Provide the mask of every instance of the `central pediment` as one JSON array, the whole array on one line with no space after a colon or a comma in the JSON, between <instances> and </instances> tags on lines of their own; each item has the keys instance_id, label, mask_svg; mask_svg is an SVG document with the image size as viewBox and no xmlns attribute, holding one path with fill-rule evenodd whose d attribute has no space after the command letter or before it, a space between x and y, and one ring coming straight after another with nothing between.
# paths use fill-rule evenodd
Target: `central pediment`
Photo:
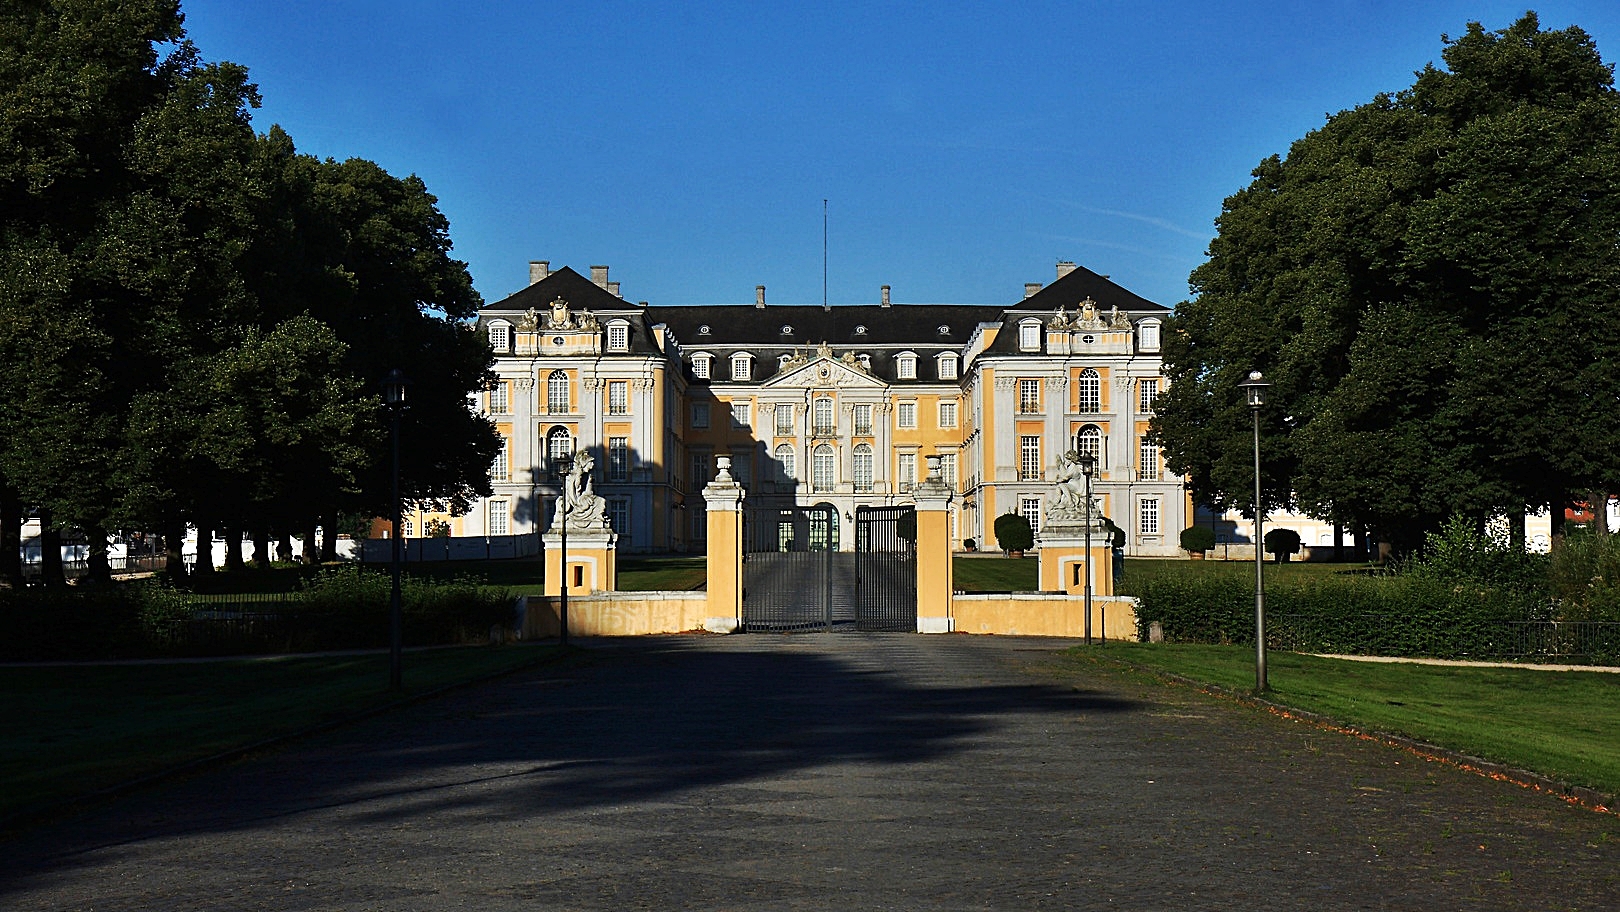
<instances>
[{"instance_id":1,"label":"central pediment","mask_svg":"<svg viewBox=\"0 0 1620 912\"><path fill-rule=\"evenodd\" d=\"M848 361L819 354L800 361L789 360L776 375L762 383L763 388L849 388L882 389L887 385L866 372L852 358Z\"/></svg>"}]
</instances>

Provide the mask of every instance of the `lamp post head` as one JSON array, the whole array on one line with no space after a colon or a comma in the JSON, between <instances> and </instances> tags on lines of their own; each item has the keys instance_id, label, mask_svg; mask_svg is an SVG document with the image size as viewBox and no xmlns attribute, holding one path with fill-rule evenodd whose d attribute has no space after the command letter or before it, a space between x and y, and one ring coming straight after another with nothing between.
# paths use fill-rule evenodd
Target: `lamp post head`
<instances>
[{"instance_id":1,"label":"lamp post head","mask_svg":"<svg viewBox=\"0 0 1620 912\"><path fill-rule=\"evenodd\" d=\"M404 406L406 395L406 388L409 383L403 371L398 368L393 368L386 376L381 383L385 404L391 408L398 408Z\"/></svg>"},{"instance_id":2,"label":"lamp post head","mask_svg":"<svg viewBox=\"0 0 1620 912\"><path fill-rule=\"evenodd\" d=\"M1095 476L1097 469L1098 460L1096 455L1089 452L1082 451L1078 454L1077 459L1078 464L1084 476L1089 479Z\"/></svg>"},{"instance_id":3,"label":"lamp post head","mask_svg":"<svg viewBox=\"0 0 1620 912\"><path fill-rule=\"evenodd\" d=\"M1266 391L1272 384L1263 381L1263 374L1259 371L1251 371L1245 381L1237 385L1245 391L1247 404L1254 409L1258 409L1265 404Z\"/></svg>"}]
</instances>

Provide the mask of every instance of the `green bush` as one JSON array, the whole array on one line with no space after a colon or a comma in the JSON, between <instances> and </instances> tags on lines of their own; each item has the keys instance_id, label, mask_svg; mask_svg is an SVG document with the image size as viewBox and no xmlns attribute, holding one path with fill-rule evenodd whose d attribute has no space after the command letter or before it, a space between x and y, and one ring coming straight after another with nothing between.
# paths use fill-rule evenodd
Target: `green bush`
<instances>
[{"instance_id":1,"label":"green bush","mask_svg":"<svg viewBox=\"0 0 1620 912\"><path fill-rule=\"evenodd\" d=\"M1207 552L1215 548L1216 542L1216 535L1213 529L1205 527L1194 526L1185 529L1180 533L1179 540L1180 547L1189 552Z\"/></svg>"},{"instance_id":2,"label":"green bush","mask_svg":"<svg viewBox=\"0 0 1620 912\"><path fill-rule=\"evenodd\" d=\"M999 548L1004 551L1024 551L1033 547L1034 541L1032 526L1027 518L1015 513L1007 513L999 516L994 520L993 528Z\"/></svg>"},{"instance_id":3,"label":"green bush","mask_svg":"<svg viewBox=\"0 0 1620 912\"><path fill-rule=\"evenodd\" d=\"M1590 532L1568 535L1561 547L1552 553L1549 559L1548 579L1552 597L1559 601L1561 619L1620 622L1620 535L1597 535Z\"/></svg>"},{"instance_id":4,"label":"green bush","mask_svg":"<svg viewBox=\"0 0 1620 912\"><path fill-rule=\"evenodd\" d=\"M1263 543L1265 552L1276 555L1280 561L1285 560L1288 555L1297 554L1301 548L1301 539L1297 531L1283 527L1277 527L1265 532Z\"/></svg>"}]
</instances>

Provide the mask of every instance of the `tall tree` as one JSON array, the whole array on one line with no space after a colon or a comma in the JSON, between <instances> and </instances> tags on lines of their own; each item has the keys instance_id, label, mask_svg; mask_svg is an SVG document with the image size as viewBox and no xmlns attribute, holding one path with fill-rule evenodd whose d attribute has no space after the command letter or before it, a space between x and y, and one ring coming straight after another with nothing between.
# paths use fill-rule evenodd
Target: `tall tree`
<instances>
[{"instance_id":1,"label":"tall tree","mask_svg":"<svg viewBox=\"0 0 1620 912\"><path fill-rule=\"evenodd\" d=\"M1547 505L1560 514L1568 492L1611 483L1620 472L1613 436L1620 417L1614 372L1617 270L1612 251L1620 220L1620 97L1591 39L1577 28L1543 32L1533 13L1497 33L1473 23L1442 51L1446 68L1425 67L1411 88L1343 112L1256 169L1253 183L1226 201L1207 261L1191 275L1194 298L1178 307L1165 343L1170 388L1156 404L1155 429L1172 467L1188 475L1197 497L1220 506L1248 506L1252 481L1247 442L1250 418L1236 385L1247 371L1260 368L1275 385L1262 416L1268 503L1292 502L1325 519L1371 526L1387 540L1411 545L1449 513L1484 517Z\"/></svg>"}]
</instances>

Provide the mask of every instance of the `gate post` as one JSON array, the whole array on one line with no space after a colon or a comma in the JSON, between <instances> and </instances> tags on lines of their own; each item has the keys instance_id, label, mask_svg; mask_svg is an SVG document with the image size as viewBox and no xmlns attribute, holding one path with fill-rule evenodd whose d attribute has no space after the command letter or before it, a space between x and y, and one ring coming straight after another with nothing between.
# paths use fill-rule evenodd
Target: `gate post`
<instances>
[{"instance_id":1,"label":"gate post","mask_svg":"<svg viewBox=\"0 0 1620 912\"><path fill-rule=\"evenodd\" d=\"M939 456L926 456L927 472L925 480L914 489L916 521L917 631L921 633L947 633L955 630L951 606L954 587L952 556L950 546L949 507L954 491L939 478Z\"/></svg>"},{"instance_id":2,"label":"gate post","mask_svg":"<svg viewBox=\"0 0 1620 912\"><path fill-rule=\"evenodd\" d=\"M740 629L742 621L742 502L746 492L730 473L730 457L719 456L716 477L703 489L707 526L707 616L704 629L717 633L732 633Z\"/></svg>"}]
</instances>

